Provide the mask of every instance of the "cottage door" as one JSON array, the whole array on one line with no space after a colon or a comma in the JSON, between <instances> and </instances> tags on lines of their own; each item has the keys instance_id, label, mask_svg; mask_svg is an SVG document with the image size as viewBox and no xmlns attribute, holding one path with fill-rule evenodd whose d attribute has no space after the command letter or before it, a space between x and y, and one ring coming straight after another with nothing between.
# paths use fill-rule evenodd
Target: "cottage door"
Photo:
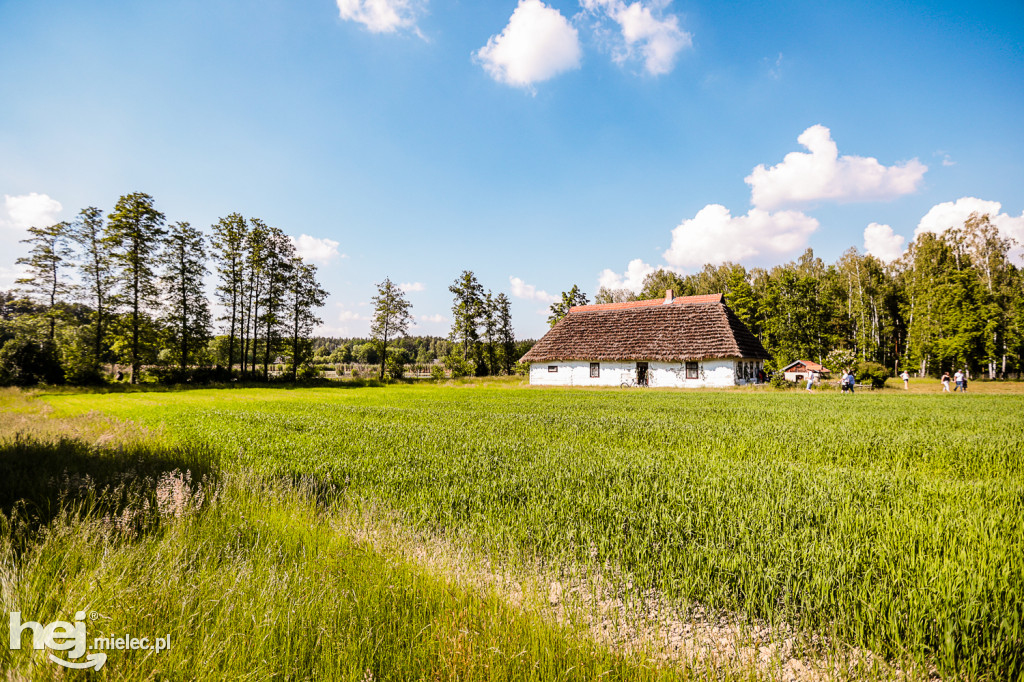
<instances>
[{"instance_id":1,"label":"cottage door","mask_svg":"<svg viewBox=\"0 0 1024 682\"><path fill-rule=\"evenodd\" d=\"M648 386L648 362L638 362L636 365L637 382L638 386Z\"/></svg>"}]
</instances>

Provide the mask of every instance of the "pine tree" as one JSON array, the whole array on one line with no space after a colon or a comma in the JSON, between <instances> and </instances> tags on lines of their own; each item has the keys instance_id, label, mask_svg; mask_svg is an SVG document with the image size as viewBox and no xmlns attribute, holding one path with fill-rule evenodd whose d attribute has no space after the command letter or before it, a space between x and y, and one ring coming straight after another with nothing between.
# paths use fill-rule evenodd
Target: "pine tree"
<instances>
[{"instance_id":1,"label":"pine tree","mask_svg":"<svg viewBox=\"0 0 1024 682\"><path fill-rule=\"evenodd\" d=\"M47 309L46 316L48 323L48 342L54 345L58 307L58 302L71 291L71 286L64 276L64 271L68 268L72 252L68 244L70 236L70 225L64 221L45 227L31 227L27 229L31 236L20 241L32 245L28 256L18 258L15 263L25 266L28 276L16 280L26 293L37 298L43 302Z\"/></svg>"},{"instance_id":2,"label":"pine tree","mask_svg":"<svg viewBox=\"0 0 1024 682\"><path fill-rule=\"evenodd\" d=\"M295 257L293 242L279 228L268 228L265 244L263 291L259 306L262 311L256 319L263 334L263 379L268 382L271 357L279 348L287 330L286 307L286 299L293 261Z\"/></svg>"},{"instance_id":3,"label":"pine tree","mask_svg":"<svg viewBox=\"0 0 1024 682\"><path fill-rule=\"evenodd\" d=\"M465 270L448 289L454 296L452 311L453 315L453 325L451 331L451 340L461 347L463 360L470 361L476 354L476 345L479 339L478 330L482 313L483 288L477 280L473 272Z\"/></svg>"},{"instance_id":4,"label":"pine tree","mask_svg":"<svg viewBox=\"0 0 1024 682\"><path fill-rule=\"evenodd\" d=\"M228 321L229 340L228 345L228 367L229 371L233 368L235 356L236 338L241 332L244 307L243 300L245 280L245 248L248 231L245 219L239 213L233 213L221 219L213 226L213 236L214 258L219 281L216 291L217 298L225 312L221 320Z\"/></svg>"},{"instance_id":5,"label":"pine tree","mask_svg":"<svg viewBox=\"0 0 1024 682\"><path fill-rule=\"evenodd\" d=\"M252 357L251 370L255 374L257 361L256 340L258 335L257 322L260 317L260 306L263 297L267 272L267 240L270 229L260 219L252 218L250 222L250 228L245 238L244 254L245 283L243 291L242 318L242 371L248 371L247 365L248 357Z\"/></svg>"},{"instance_id":6,"label":"pine tree","mask_svg":"<svg viewBox=\"0 0 1024 682\"><path fill-rule=\"evenodd\" d=\"M207 274L205 246L202 234L186 222L177 222L170 228L162 258L164 265L163 281L166 288L167 311L165 323L180 368L184 373L200 350L206 347L210 338L211 317L202 279Z\"/></svg>"},{"instance_id":7,"label":"pine tree","mask_svg":"<svg viewBox=\"0 0 1024 682\"><path fill-rule=\"evenodd\" d=\"M515 340L511 317L511 305L509 299L504 293L500 293L495 300L498 328L498 338L501 346L503 371L507 374L512 374L515 352Z\"/></svg>"},{"instance_id":8,"label":"pine tree","mask_svg":"<svg viewBox=\"0 0 1024 682\"><path fill-rule=\"evenodd\" d=\"M371 302L374 308L374 314L371 324L371 337L377 342L380 352L380 379L384 380L387 355L387 345L389 340L405 334L412 318L410 311L411 306L401 288L394 284L388 277L377 285L377 295L372 298Z\"/></svg>"},{"instance_id":9,"label":"pine tree","mask_svg":"<svg viewBox=\"0 0 1024 682\"><path fill-rule=\"evenodd\" d=\"M152 197L143 193L133 193L121 197L109 217L104 241L109 245L117 279L120 283L118 298L127 309L128 356L131 367L131 383L138 383L144 352L151 350L153 331L149 312L159 306L156 269L160 246L166 233L164 227L165 215L155 209Z\"/></svg>"},{"instance_id":10,"label":"pine tree","mask_svg":"<svg viewBox=\"0 0 1024 682\"><path fill-rule=\"evenodd\" d=\"M303 342L312 331L314 326L323 322L314 313L316 308L323 306L328 294L319 284L316 279L316 266L305 264L298 258L293 258L290 274L288 301L290 312L292 359L292 381L296 380L299 366L305 362Z\"/></svg>"},{"instance_id":11,"label":"pine tree","mask_svg":"<svg viewBox=\"0 0 1024 682\"><path fill-rule=\"evenodd\" d=\"M484 334L484 356L488 374L493 376L498 373L496 345L498 326L496 303L491 291L489 289L482 300L482 327Z\"/></svg>"},{"instance_id":12,"label":"pine tree","mask_svg":"<svg viewBox=\"0 0 1024 682\"><path fill-rule=\"evenodd\" d=\"M114 287L112 264L107 245L104 241L104 228L102 211L95 207L88 207L81 210L78 217L71 227L71 237L79 248L78 268L83 296L93 310L93 369L97 372L107 352L106 339L108 323L110 316L110 300Z\"/></svg>"}]
</instances>

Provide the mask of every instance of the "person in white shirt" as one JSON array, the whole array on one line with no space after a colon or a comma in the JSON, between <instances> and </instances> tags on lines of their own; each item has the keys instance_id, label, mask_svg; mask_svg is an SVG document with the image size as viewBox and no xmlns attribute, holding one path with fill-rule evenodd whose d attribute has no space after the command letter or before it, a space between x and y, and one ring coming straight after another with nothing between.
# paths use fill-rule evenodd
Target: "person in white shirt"
<instances>
[{"instance_id":1,"label":"person in white shirt","mask_svg":"<svg viewBox=\"0 0 1024 682\"><path fill-rule=\"evenodd\" d=\"M900 377L903 381L905 390L909 390L909 382L910 376L908 372L904 370Z\"/></svg>"},{"instance_id":2,"label":"person in white shirt","mask_svg":"<svg viewBox=\"0 0 1024 682\"><path fill-rule=\"evenodd\" d=\"M964 376L962 370L958 370L954 375L954 379L956 390L962 392L963 390L963 382Z\"/></svg>"}]
</instances>

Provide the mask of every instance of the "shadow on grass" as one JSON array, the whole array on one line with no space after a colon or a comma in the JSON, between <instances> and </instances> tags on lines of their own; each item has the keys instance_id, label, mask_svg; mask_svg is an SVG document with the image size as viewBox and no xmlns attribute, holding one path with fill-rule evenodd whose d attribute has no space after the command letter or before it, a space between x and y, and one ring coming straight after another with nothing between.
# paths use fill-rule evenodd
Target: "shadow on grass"
<instances>
[{"instance_id":1,"label":"shadow on grass","mask_svg":"<svg viewBox=\"0 0 1024 682\"><path fill-rule=\"evenodd\" d=\"M18 535L33 534L62 514L69 513L82 517L105 518L130 534L144 531L154 526L162 515L179 516L183 513L198 510L215 487L219 471L218 457L205 445L166 447L140 444L101 446L66 437L53 441L17 433L13 438L0 441L0 511L18 530Z\"/></svg>"},{"instance_id":2,"label":"shadow on grass","mask_svg":"<svg viewBox=\"0 0 1024 682\"><path fill-rule=\"evenodd\" d=\"M384 387L392 383L416 383L415 380L398 380L390 382L383 382L377 379L312 379L295 382L273 381L268 382L250 381L168 384L146 383L132 385L125 383L114 383L97 386L42 386L35 389L35 395L57 395L127 393L161 393L213 389L220 390L261 388L266 389L290 390L310 388L332 388L339 389Z\"/></svg>"}]
</instances>

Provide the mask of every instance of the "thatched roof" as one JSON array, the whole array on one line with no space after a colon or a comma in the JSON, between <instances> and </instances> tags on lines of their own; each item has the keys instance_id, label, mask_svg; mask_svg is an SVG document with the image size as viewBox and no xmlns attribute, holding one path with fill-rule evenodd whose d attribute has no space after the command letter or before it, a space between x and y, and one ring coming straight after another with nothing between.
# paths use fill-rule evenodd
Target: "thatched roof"
<instances>
[{"instance_id":1,"label":"thatched roof","mask_svg":"<svg viewBox=\"0 0 1024 682\"><path fill-rule=\"evenodd\" d=\"M721 293L709 296L696 296L573 307L521 360L526 363L575 360L582 361L646 361L679 362L718 358L767 359L771 357L758 340L725 304Z\"/></svg>"}]
</instances>

